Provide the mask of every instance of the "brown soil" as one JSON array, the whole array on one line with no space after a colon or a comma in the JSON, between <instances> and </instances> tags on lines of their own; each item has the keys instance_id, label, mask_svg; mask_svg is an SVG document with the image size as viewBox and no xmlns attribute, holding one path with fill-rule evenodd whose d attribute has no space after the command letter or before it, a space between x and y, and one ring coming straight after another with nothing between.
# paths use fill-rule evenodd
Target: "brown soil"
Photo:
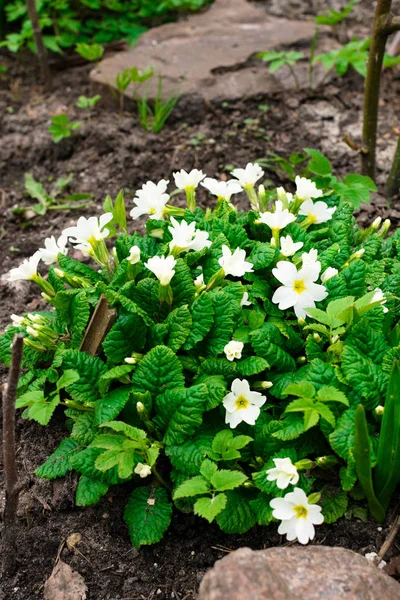
<instances>
[{"instance_id":1,"label":"brown soil","mask_svg":"<svg viewBox=\"0 0 400 600\"><path fill-rule=\"evenodd\" d=\"M96 107L91 116L75 107L79 95L91 95L88 83L89 66L55 72L53 91L47 94L38 84L38 74L28 62L1 56L0 63L9 66L8 75L0 78L0 272L5 273L35 251L46 236L59 232L74 221L80 213L49 211L46 216L25 222L9 211L13 206L30 204L23 188L24 174L28 172L48 187L50 180L73 173L69 192L91 192L95 203L88 212L100 213L105 194L114 195L124 187L129 204L135 190L146 181L170 177L173 169L201 167L210 176L220 177L229 165L241 166L272 151L284 156L307 147L320 148L330 159L338 176L358 171L360 158L340 140L348 132L359 142L364 81L354 73L312 93L305 92L257 98L216 106L200 105L193 107L182 101L159 136L142 132L133 115ZM129 486L116 487L98 506L84 511L73 507L75 476L54 483L37 480L32 474L66 434L60 414L46 430L33 423L18 421L18 457L21 474L31 480L22 497L19 514L20 534L17 574L3 583L0 600L41 598L43 584L50 573L61 544L72 533L81 533L80 553L63 548L61 556L83 575L89 588L89 599L131 600L152 598L186 600L194 598L202 575L225 552L243 545L260 548L283 543L273 527L256 529L243 536L228 536L194 516L175 514L171 528L161 544L138 551L131 548L122 516ZM400 109L400 72L399 68L384 73L381 107L378 182L381 190L387 174L396 139L391 126L398 124ZM318 528L316 544L340 545L363 553L380 548L387 531L387 523L381 530L373 521L343 520L335 524ZM25 283L11 286L3 278L0 282L0 331L9 323L9 314L39 308L36 289ZM70 138L54 144L48 131L50 116L66 111L71 120L81 120L81 128ZM392 219L395 226L400 219L400 197L388 208L382 195L376 194L371 205L363 207L359 215L360 222L368 222L378 214ZM262 2L274 14L287 10L285 17L310 18L311 9L301 8L305 2ZM359 35L367 35L365 16L370 2L364 2L362 12L349 22ZM268 170L265 176L275 184L288 184L283 174ZM2 463L0 458L0 486L2 481ZM267 113L259 105L269 105ZM0 487L0 507L4 495Z\"/></svg>"}]
</instances>

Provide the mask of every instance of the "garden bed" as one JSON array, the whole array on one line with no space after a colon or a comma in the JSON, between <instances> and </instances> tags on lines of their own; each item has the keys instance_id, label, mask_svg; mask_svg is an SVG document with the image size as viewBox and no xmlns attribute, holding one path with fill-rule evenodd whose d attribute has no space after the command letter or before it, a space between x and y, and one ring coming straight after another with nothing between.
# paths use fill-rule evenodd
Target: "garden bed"
<instances>
[{"instance_id":1,"label":"garden bed","mask_svg":"<svg viewBox=\"0 0 400 600\"><path fill-rule=\"evenodd\" d=\"M99 214L106 194L114 196L124 186L128 205L136 190L148 179L156 181L178 169L203 168L209 176L218 178L231 165L240 166L265 156L268 151L287 156L306 147L321 149L331 160L336 174L343 175L359 170L359 156L340 140L347 132L359 140L364 81L354 73L312 93L305 92L258 98L215 106L200 105L195 115L178 107L161 133L157 136L143 132L130 115L97 108L90 118L74 105L80 95L91 96L88 84L88 66L56 72L52 93L44 93L28 61L16 62L6 58L0 62L10 65L7 78L0 79L0 261L2 275L32 254L48 235L55 234L74 222L81 212L51 212L26 224L9 210L17 204L30 204L23 190L24 173L30 173L47 187L50 180L73 173L71 192L92 192L95 203L85 214ZM75 477L71 476L54 483L36 479L32 474L66 435L61 413L56 415L53 427L45 430L35 423L18 420L18 458L21 475L31 478L29 488L21 495L20 518L21 533L17 574L3 585L0 600L38 598L60 550L63 558L84 576L91 598L125 599L172 598L191 600L205 571L227 551L246 545L256 549L284 543L274 528L258 528L242 536L229 536L194 516L181 514L173 517L172 525L163 542L151 548L132 549L122 515L130 485L116 487L94 509L74 509ZM341 546L363 553L378 550L387 534L388 522L380 528L372 519L366 523L354 518L318 528L316 543ZM400 113L399 69L384 73L378 160L379 165L378 184L384 182L395 141L392 127ZM40 309L32 284L11 286L2 281L0 285L0 331L9 323L9 314ZM48 132L50 117L63 111L83 125L71 138L54 145ZM376 194L371 205L363 206L359 214L359 222L368 223L376 216L389 217L396 227L400 221L399 197L389 209L383 196ZM82 539L76 550L61 547L71 533L81 533ZM268 169L266 175L275 185L288 184L284 176ZM353 25L359 33L367 33L366 24L355 19ZM293 18L302 16L294 7ZM2 466L0 458L0 487L2 483Z\"/></svg>"}]
</instances>

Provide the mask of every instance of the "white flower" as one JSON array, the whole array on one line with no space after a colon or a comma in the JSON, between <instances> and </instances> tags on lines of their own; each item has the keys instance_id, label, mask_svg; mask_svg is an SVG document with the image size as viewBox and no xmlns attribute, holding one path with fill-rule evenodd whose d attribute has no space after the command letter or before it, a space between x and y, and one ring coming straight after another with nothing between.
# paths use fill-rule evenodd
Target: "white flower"
<instances>
[{"instance_id":1,"label":"white flower","mask_svg":"<svg viewBox=\"0 0 400 600\"><path fill-rule=\"evenodd\" d=\"M339 273L337 269L332 267L328 267L321 276L321 280L323 284L324 283Z\"/></svg>"},{"instance_id":2,"label":"white flower","mask_svg":"<svg viewBox=\"0 0 400 600\"><path fill-rule=\"evenodd\" d=\"M293 492L288 493L282 498L276 498L270 501L270 505L273 509L273 517L282 521L278 529L280 535L286 534L287 540L292 541L297 539L302 544L307 544L309 540L313 540L315 535L315 530L314 525L323 524L324 518L321 512L321 507L315 504L309 504L308 499L305 493L302 489L296 487Z\"/></svg>"},{"instance_id":3,"label":"white flower","mask_svg":"<svg viewBox=\"0 0 400 600\"><path fill-rule=\"evenodd\" d=\"M328 294L325 287L314 282L318 279L320 268L320 263L316 262L305 265L298 271L294 265L288 261L279 261L276 268L272 269L273 274L283 285L276 290L271 300L278 305L280 310L284 310L293 307L297 317L306 318L306 308L315 307L315 301L322 301Z\"/></svg>"},{"instance_id":4,"label":"white flower","mask_svg":"<svg viewBox=\"0 0 400 600\"><path fill-rule=\"evenodd\" d=\"M201 287L205 285L204 280L204 276L202 272L194 281L194 285L197 287Z\"/></svg>"},{"instance_id":5,"label":"white flower","mask_svg":"<svg viewBox=\"0 0 400 600\"><path fill-rule=\"evenodd\" d=\"M136 358L132 357L126 357L124 360L125 363L134 365L134 364L138 363L137 362Z\"/></svg>"},{"instance_id":6,"label":"white flower","mask_svg":"<svg viewBox=\"0 0 400 600\"><path fill-rule=\"evenodd\" d=\"M384 295L382 290L379 288L377 288L373 291L375 292L373 297L372 298L371 303L375 303L379 302L382 306L384 314L388 312L388 308L384 305L387 300Z\"/></svg>"},{"instance_id":7,"label":"white flower","mask_svg":"<svg viewBox=\"0 0 400 600\"><path fill-rule=\"evenodd\" d=\"M150 181L149 181L143 185L141 189L136 192L136 196L133 200L136 205L130 212L131 219L136 219L145 214L149 215L150 219L156 219L161 220L165 212L165 206L169 199L169 194L166 193L167 186L169 181L165 180L161 180L156 184Z\"/></svg>"},{"instance_id":8,"label":"white flower","mask_svg":"<svg viewBox=\"0 0 400 600\"><path fill-rule=\"evenodd\" d=\"M135 245L130 248L130 250L127 259L130 264L133 265L137 264L140 260L141 254L140 248L136 245Z\"/></svg>"},{"instance_id":9,"label":"white flower","mask_svg":"<svg viewBox=\"0 0 400 600\"><path fill-rule=\"evenodd\" d=\"M267 470L267 481L276 481L276 484L279 489L286 489L290 485L295 485L299 480L299 475L296 466L292 462L290 458L277 458L273 460L275 467Z\"/></svg>"},{"instance_id":10,"label":"white flower","mask_svg":"<svg viewBox=\"0 0 400 600\"><path fill-rule=\"evenodd\" d=\"M25 317L16 315L17 314L11 314L11 316L10 317L14 326L20 326L24 323L25 319Z\"/></svg>"},{"instance_id":11,"label":"white flower","mask_svg":"<svg viewBox=\"0 0 400 600\"><path fill-rule=\"evenodd\" d=\"M278 200L275 203L275 212L268 212L260 213L260 218L258 222L264 223L270 227L274 231L279 231L284 228L289 224L296 220L296 216L289 212L287 208L283 209L282 201Z\"/></svg>"},{"instance_id":12,"label":"white flower","mask_svg":"<svg viewBox=\"0 0 400 600\"><path fill-rule=\"evenodd\" d=\"M323 223L330 220L335 212L337 207L329 208L327 204L322 201L318 201L314 203L312 200L306 200L301 206L299 211L299 215L303 215L307 217L308 222L312 224L318 224Z\"/></svg>"},{"instance_id":13,"label":"white flower","mask_svg":"<svg viewBox=\"0 0 400 600\"><path fill-rule=\"evenodd\" d=\"M30 258L26 259L21 263L19 267L11 269L9 273L9 277L11 281L22 280L30 280L34 279L37 274L37 270L38 264L41 258L39 251L36 251Z\"/></svg>"},{"instance_id":14,"label":"white flower","mask_svg":"<svg viewBox=\"0 0 400 600\"><path fill-rule=\"evenodd\" d=\"M137 474L142 478L144 478L148 477L151 473L151 468L149 465L139 462L133 471Z\"/></svg>"},{"instance_id":15,"label":"white flower","mask_svg":"<svg viewBox=\"0 0 400 600\"><path fill-rule=\"evenodd\" d=\"M66 247L68 240L67 236L64 234L59 237L57 241L54 236L45 239L44 243L45 247L38 250L41 258L46 265L50 265L57 262L57 258L59 253L67 255L68 251Z\"/></svg>"},{"instance_id":16,"label":"white flower","mask_svg":"<svg viewBox=\"0 0 400 600\"><path fill-rule=\"evenodd\" d=\"M105 225L113 219L112 213L106 213L98 217L89 217L91 218L80 217L77 222L76 226L67 228L63 231L63 235L70 237L73 244L79 244L76 246L83 254L87 256L92 254L94 245L105 238L109 235L109 230L105 228Z\"/></svg>"},{"instance_id":17,"label":"white flower","mask_svg":"<svg viewBox=\"0 0 400 600\"><path fill-rule=\"evenodd\" d=\"M239 423L243 421L250 425L254 425L260 414L260 409L266 401L266 397L258 392L250 391L250 387L247 380L235 379L232 383L231 388L231 392L224 396L223 405L226 410L226 414L225 423L229 424L233 430Z\"/></svg>"},{"instance_id":18,"label":"white flower","mask_svg":"<svg viewBox=\"0 0 400 600\"><path fill-rule=\"evenodd\" d=\"M242 355L242 351L244 346L244 343L238 341L232 340L227 344L225 345L224 350L226 357L229 361L233 361L235 359L240 359Z\"/></svg>"},{"instance_id":19,"label":"white flower","mask_svg":"<svg viewBox=\"0 0 400 600\"><path fill-rule=\"evenodd\" d=\"M183 220L179 223L173 216L171 218L172 227L168 228L172 236L172 239L170 243L170 250L186 251L191 250L199 251L211 246L212 242L208 239L209 235L207 231L196 230L196 224L194 221L189 224Z\"/></svg>"},{"instance_id":20,"label":"white flower","mask_svg":"<svg viewBox=\"0 0 400 600\"><path fill-rule=\"evenodd\" d=\"M233 180L225 181L219 181L215 179L211 178L207 178L200 184L204 187L209 190L211 194L215 195L219 199L224 199L229 202L232 195L243 191L241 186L238 181Z\"/></svg>"},{"instance_id":21,"label":"white flower","mask_svg":"<svg viewBox=\"0 0 400 600\"><path fill-rule=\"evenodd\" d=\"M161 256L155 256L149 259L145 266L156 275L162 286L167 286L170 282L175 273L174 267L176 266L176 261L172 255L167 256L169 257Z\"/></svg>"},{"instance_id":22,"label":"white flower","mask_svg":"<svg viewBox=\"0 0 400 600\"><path fill-rule=\"evenodd\" d=\"M281 252L284 256L288 257L294 255L297 251L303 247L303 242L294 242L290 235L285 236L287 237L281 237L280 240Z\"/></svg>"},{"instance_id":23,"label":"white flower","mask_svg":"<svg viewBox=\"0 0 400 600\"><path fill-rule=\"evenodd\" d=\"M199 184L206 176L201 170L193 169L188 173L182 169L181 171L173 173L175 184L178 189L185 190L193 190L197 188Z\"/></svg>"},{"instance_id":24,"label":"white flower","mask_svg":"<svg viewBox=\"0 0 400 600\"><path fill-rule=\"evenodd\" d=\"M292 203L294 198L293 194L288 192L282 187L278 187L276 191L277 191L277 198L284 203L286 202L288 205Z\"/></svg>"},{"instance_id":25,"label":"white flower","mask_svg":"<svg viewBox=\"0 0 400 600\"><path fill-rule=\"evenodd\" d=\"M231 275L235 277L241 277L247 272L253 272L253 264L245 260L246 254L245 250L238 248L232 253L228 246L224 245L223 244L222 249L223 256L218 261L221 267L224 271L226 275Z\"/></svg>"},{"instance_id":26,"label":"white flower","mask_svg":"<svg viewBox=\"0 0 400 600\"><path fill-rule=\"evenodd\" d=\"M248 163L245 169L237 168L232 171L232 175L238 180L240 185L244 188L254 186L257 181L264 175L264 171L258 164L254 163Z\"/></svg>"},{"instance_id":27,"label":"white flower","mask_svg":"<svg viewBox=\"0 0 400 600\"><path fill-rule=\"evenodd\" d=\"M308 179L303 177L296 176L295 180L296 186L296 196L300 199L304 201L311 200L323 196L323 191L318 189L317 188L315 183Z\"/></svg>"},{"instance_id":28,"label":"white flower","mask_svg":"<svg viewBox=\"0 0 400 600\"><path fill-rule=\"evenodd\" d=\"M245 291L242 298L240 305L243 307L244 306L248 306L252 305L252 302L248 300L249 296L248 292Z\"/></svg>"}]
</instances>

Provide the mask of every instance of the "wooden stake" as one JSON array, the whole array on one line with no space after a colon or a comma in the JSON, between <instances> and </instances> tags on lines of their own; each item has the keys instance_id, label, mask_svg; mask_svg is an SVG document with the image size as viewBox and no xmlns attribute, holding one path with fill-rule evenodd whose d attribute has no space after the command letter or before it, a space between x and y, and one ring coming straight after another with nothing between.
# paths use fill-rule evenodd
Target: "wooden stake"
<instances>
[{"instance_id":1,"label":"wooden stake","mask_svg":"<svg viewBox=\"0 0 400 600\"><path fill-rule=\"evenodd\" d=\"M102 295L98 303L87 328L84 337L80 346L80 350L92 355L96 355L102 342L114 323L116 319L117 314L115 309L111 309L108 301L105 295Z\"/></svg>"},{"instance_id":2,"label":"wooden stake","mask_svg":"<svg viewBox=\"0 0 400 600\"><path fill-rule=\"evenodd\" d=\"M13 341L12 348L12 357L7 386L3 399L3 454L5 485L5 505L3 517L4 526L3 545L3 573L11 574L15 571L16 553L16 532L15 521L18 505L19 495L24 485L19 481L16 458L15 435L15 403L23 350L23 336L20 334L16 334Z\"/></svg>"},{"instance_id":3,"label":"wooden stake","mask_svg":"<svg viewBox=\"0 0 400 600\"><path fill-rule=\"evenodd\" d=\"M26 0L29 17L32 25L36 49L42 81L45 86L49 88L51 87L51 75L48 63L46 49L43 42L43 38L35 3L35 0Z\"/></svg>"}]
</instances>

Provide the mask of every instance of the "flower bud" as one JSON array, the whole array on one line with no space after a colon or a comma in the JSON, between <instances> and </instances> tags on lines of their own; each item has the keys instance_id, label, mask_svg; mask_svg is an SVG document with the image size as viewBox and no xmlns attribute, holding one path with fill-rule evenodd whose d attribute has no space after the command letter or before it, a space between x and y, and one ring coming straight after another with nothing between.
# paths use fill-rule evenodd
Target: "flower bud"
<instances>
[{"instance_id":1,"label":"flower bud","mask_svg":"<svg viewBox=\"0 0 400 600\"><path fill-rule=\"evenodd\" d=\"M143 403L139 401L138 401L136 405L136 406L138 413L143 413L145 411L145 407Z\"/></svg>"},{"instance_id":2,"label":"flower bud","mask_svg":"<svg viewBox=\"0 0 400 600\"><path fill-rule=\"evenodd\" d=\"M30 326L27 326L26 328L26 332L33 337L38 338L39 336L39 332L37 330Z\"/></svg>"},{"instance_id":3,"label":"flower bud","mask_svg":"<svg viewBox=\"0 0 400 600\"><path fill-rule=\"evenodd\" d=\"M374 410L375 414L378 416L382 416L384 413L384 406L380 405L378 405Z\"/></svg>"},{"instance_id":4,"label":"flower bud","mask_svg":"<svg viewBox=\"0 0 400 600\"><path fill-rule=\"evenodd\" d=\"M388 219L386 219L383 223L379 231L377 232L379 236L383 238L387 233L389 230L391 225L391 221Z\"/></svg>"},{"instance_id":5,"label":"flower bud","mask_svg":"<svg viewBox=\"0 0 400 600\"><path fill-rule=\"evenodd\" d=\"M382 217L379 216L375 218L375 219L371 225L371 229L376 230L379 228L382 222Z\"/></svg>"},{"instance_id":6,"label":"flower bud","mask_svg":"<svg viewBox=\"0 0 400 600\"><path fill-rule=\"evenodd\" d=\"M334 335L331 340L331 344L335 344L339 339L340 336L338 335Z\"/></svg>"},{"instance_id":7,"label":"flower bud","mask_svg":"<svg viewBox=\"0 0 400 600\"><path fill-rule=\"evenodd\" d=\"M296 470L307 470L311 469L315 466L313 461L312 461L309 459L303 459L298 461L297 461L294 466L298 469Z\"/></svg>"},{"instance_id":8,"label":"flower bud","mask_svg":"<svg viewBox=\"0 0 400 600\"><path fill-rule=\"evenodd\" d=\"M321 337L318 333L314 333L313 336L314 340L318 343L322 342L321 341Z\"/></svg>"},{"instance_id":9,"label":"flower bud","mask_svg":"<svg viewBox=\"0 0 400 600\"><path fill-rule=\"evenodd\" d=\"M317 466L323 469L328 469L334 466L338 463L338 459L334 456L333 455L330 455L326 456L318 457L315 462Z\"/></svg>"},{"instance_id":10,"label":"flower bud","mask_svg":"<svg viewBox=\"0 0 400 600\"><path fill-rule=\"evenodd\" d=\"M302 317L299 317L298 319L298 323L300 326L304 326L306 324L306 320Z\"/></svg>"},{"instance_id":11,"label":"flower bud","mask_svg":"<svg viewBox=\"0 0 400 600\"><path fill-rule=\"evenodd\" d=\"M320 492L316 492L311 494L308 496L308 503L311 504L317 504L319 501L321 497L321 493Z\"/></svg>"},{"instance_id":12,"label":"flower bud","mask_svg":"<svg viewBox=\"0 0 400 600\"><path fill-rule=\"evenodd\" d=\"M124 360L125 363L130 364L136 364L137 361L136 358L132 357L126 357Z\"/></svg>"},{"instance_id":13,"label":"flower bud","mask_svg":"<svg viewBox=\"0 0 400 600\"><path fill-rule=\"evenodd\" d=\"M54 268L54 273L57 277L62 278L66 277L65 276L65 272L58 268Z\"/></svg>"}]
</instances>

